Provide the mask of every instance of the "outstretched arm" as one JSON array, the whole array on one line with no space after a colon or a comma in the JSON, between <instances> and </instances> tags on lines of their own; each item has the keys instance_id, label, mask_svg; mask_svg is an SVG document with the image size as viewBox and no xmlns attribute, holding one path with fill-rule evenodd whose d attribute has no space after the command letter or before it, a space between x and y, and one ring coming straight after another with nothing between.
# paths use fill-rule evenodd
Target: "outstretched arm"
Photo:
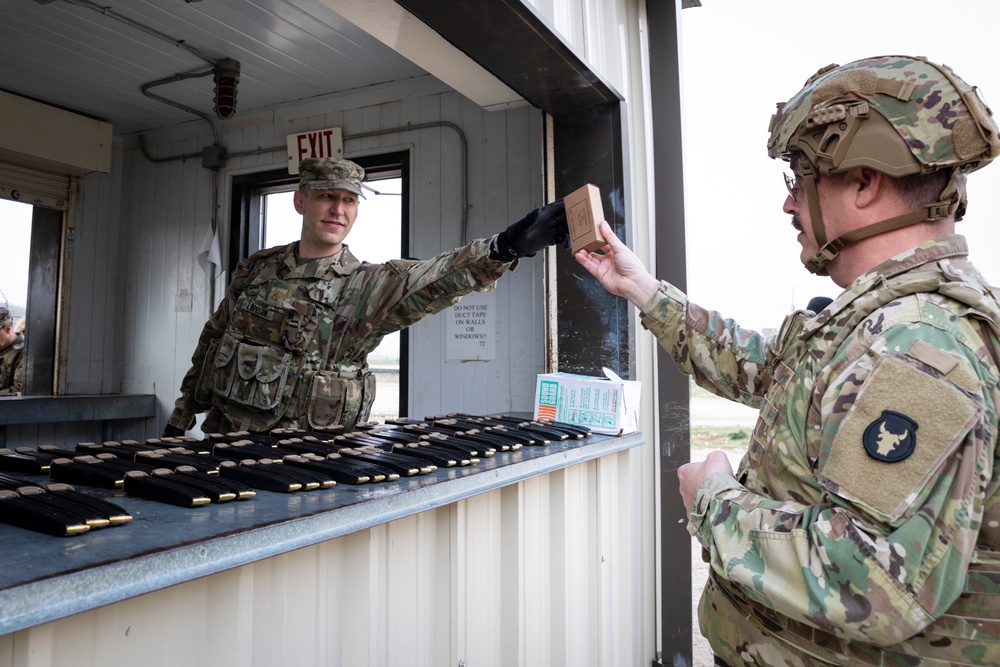
<instances>
[{"instance_id":1,"label":"outstretched arm","mask_svg":"<svg viewBox=\"0 0 1000 667\"><path fill-rule=\"evenodd\" d=\"M575 255L576 260L611 293L625 298L638 308L642 308L657 290L660 282L648 272L636 255L617 238L607 222L602 220L600 228L601 233L608 242L599 252L589 253L583 249Z\"/></svg>"}]
</instances>

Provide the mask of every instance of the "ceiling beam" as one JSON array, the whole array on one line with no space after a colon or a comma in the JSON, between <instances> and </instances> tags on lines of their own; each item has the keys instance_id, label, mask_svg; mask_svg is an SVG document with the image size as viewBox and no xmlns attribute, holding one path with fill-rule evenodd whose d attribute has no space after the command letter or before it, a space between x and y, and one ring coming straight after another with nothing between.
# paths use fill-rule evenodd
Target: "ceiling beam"
<instances>
[{"instance_id":1,"label":"ceiling beam","mask_svg":"<svg viewBox=\"0 0 1000 667\"><path fill-rule=\"evenodd\" d=\"M610 103L618 103L623 98L589 66L529 3L519 0L395 0L403 7L461 52L533 105L555 116Z\"/></svg>"},{"instance_id":2,"label":"ceiling beam","mask_svg":"<svg viewBox=\"0 0 1000 667\"><path fill-rule=\"evenodd\" d=\"M496 110L526 105L524 98L514 91L422 21L392 0L320 0L323 4L485 109ZM451 7L450 1L442 4Z\"/></svg>"}]
</instances>

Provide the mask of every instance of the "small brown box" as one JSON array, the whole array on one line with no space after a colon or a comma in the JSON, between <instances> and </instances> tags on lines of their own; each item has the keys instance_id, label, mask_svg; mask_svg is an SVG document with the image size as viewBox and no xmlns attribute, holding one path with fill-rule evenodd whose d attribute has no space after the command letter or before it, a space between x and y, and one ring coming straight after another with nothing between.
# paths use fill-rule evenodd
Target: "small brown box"
<instances>
[{"instance_id":1,"label":"small brown box","mask_svg":"<svg viewBox=\"0 0 1000 667\"><path fill-rule=\"evenodd\" d=\"M590 183L564 197L564 202L572 248L572 252L576 253L582 249L592 252L606 245L606 241L598 229L598 225L605 219L600 197L600 191L598 187Z\"/></svg>"}]
</instances>

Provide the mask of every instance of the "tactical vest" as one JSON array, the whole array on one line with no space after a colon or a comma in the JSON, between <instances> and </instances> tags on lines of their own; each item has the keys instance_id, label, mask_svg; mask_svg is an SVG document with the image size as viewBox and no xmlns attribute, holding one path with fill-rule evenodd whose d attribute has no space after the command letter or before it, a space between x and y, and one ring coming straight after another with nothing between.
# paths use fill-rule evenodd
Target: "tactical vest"
<instances>
[{"instance_id":1,"label":"tactical vest","mask_svg":"<svg viewBox=\"0 0 1000 667\"><path fill-rule=\"evenodd\" d=\"M738 587L712 573L699 609L701 623L745 626L737 633L751 631L765 640L774 640L806 659L812 658L833 665L967 665L1000 664L1000 529L1000 490L992 484L987 488L980 534L962 593L947 612L916 635L894 646L881 648L858 641L848 640L777 613L744 595ZM819 367L826 367L839 349L869 315L895 299L919 293L936 292L972 309L969 316L977 320L983 343L981 361L992 364L991 372L997 375L1000 364L1000 350L996 345L1000 332L1000 309L994 296L983 293L940 263L887 279L884 289L862 294L852 305L852 318L829 347ZM816 331L804 331L808 317L800 311L786 319L775 341L776 352L769 397L793 378L783 358L794 359L806 348L808 335ZM748 449L750 459L760 455L767 442L766 435L774 407L769 400L762 412ZM746 459L736 477L742 483L746 482Z\"/></svg>"},{"instance_id":2,"label":"tactical vest","mask_svg":"<svg viewBox=\"0 0 1000 667\"><path fill-rule=\"evenodd\" d=\"M304 428L322 428L342 423L351 428L357 421L367 419L375 395L375 377L369 370L365 355L355 359L335 359L343 327L337 326L343 288L351 276L329 270L321 276L283 277L283 266L265 260L258 263L240 288L225 333L210 344L195 397L212 403L233 428L258 432L280 426L300 426ZM358 262L348 253L342 261L346 264Z\"/></svg>"}]
</instances>

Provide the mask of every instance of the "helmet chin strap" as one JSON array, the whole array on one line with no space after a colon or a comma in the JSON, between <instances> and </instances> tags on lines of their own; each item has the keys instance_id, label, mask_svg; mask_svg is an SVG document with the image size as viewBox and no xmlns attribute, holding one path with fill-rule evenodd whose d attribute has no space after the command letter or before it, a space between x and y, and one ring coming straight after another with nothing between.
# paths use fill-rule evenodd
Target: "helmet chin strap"
<instances>
[{"instance_id":1,"label":"helmet chin strap","mask_svg":"<svg viewBox=\"0 0 1000 667\"><path fill-rule=\"evenodd\" d=\"M801 178L807 203L809 207L811 224L816 242L819 248L817 252L805 262L806 268L812 273L822 276L828 275L825 267L828 262L835 258L841 247L831 247L837 240L827 243L825 229L823 223L816 182L815 168L806 158L800 158L798 162L799 178Z\"/></svg>"},{"instance_id":2,"label":"helmet chin strap","mask_svg":"<svg viewBox=\"0 0 1000 667\"><path fill-rule=\"evenodd\" d=\"M845 246L863 239L921 222L944 219L954 215L962 203L960 196L951 201L938 201L916 210L868 225L844 234L827 242L816 184L816 175L814 166L805 159L799 159L800 174L810 213L811 223L818 249L805 263L805 267L813 274L821 276L829 275L826 267L839 253Z\"/></svg>"}]
</instances>

